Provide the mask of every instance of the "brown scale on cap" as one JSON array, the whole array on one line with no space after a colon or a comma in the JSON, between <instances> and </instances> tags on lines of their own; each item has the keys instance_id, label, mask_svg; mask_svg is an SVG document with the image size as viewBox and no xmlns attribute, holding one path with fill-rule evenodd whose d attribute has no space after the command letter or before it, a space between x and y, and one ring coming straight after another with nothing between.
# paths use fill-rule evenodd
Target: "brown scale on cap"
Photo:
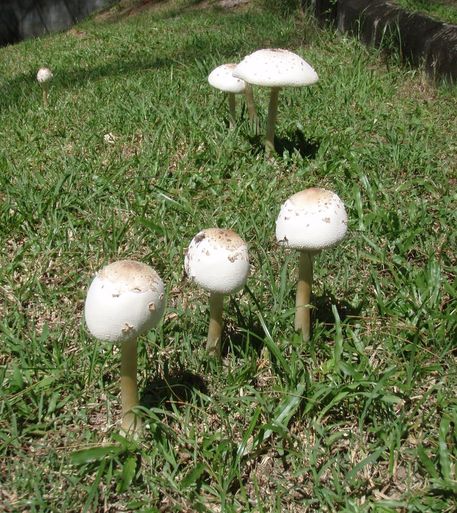
<instances>
[{"instance_id":1,"label":"brown scale on cap","mask_svg":"<svg viewBox=\"0 0 457 513\"><path fill-rule=\"evenodd\" d=\"M206 234L204 232L200 232L202 233L197 234L194 238L195 243L197 244L199 243L206 238Z\"/></svg>"},{"instance_id":2,"label":"brown scale on cap","mask_svg":"<svg viewBox=\"0 0 457 513\"><path fill-rule=\"evenodd\" d=\"M131 325L127 323L126 322L123 329L122 327L122 333L127 334L128 334L133 331L134 331L134 327Z\"/></svg>"},{"instance_id":3,"label":"brown scale on cap","mask_svg":"<svg viewBox=\"0 0 457 513\"><path fill-rule=\"evenodd\" d=\"M234 231L229 229L210 228L203 231L205 236L212 239L213 245L216 249L221 247L227 250L235 250L246 245L241 237Z\"/></svg>"},{"instance_id":4,"label":"brown scale on cap","mask_svg":"<svg viewBox=\"0 0 457 513\"><path fill-rule=\"evenodd\" d=\"M112 263L103 268L97 275L102 279L107 280L117 284L119 289L137 292L144 292L155 288L160 279L157 273L149 266L143 263L130 260L120 260Z\"/></svg>"},{"instance_id":5,"label":"brown scale on cap","mask_svg":"<svg viewBox=\"0 0 457 513\"><path fill-rule=\"evenodd\" d=\"M228 260L233 263L237 260L239 259L243 259L247 261L248 261L247 255L246 255L245 251L240 250L228 256Z\"/></svg>"},{"instance_id":6,"label":"brown scale on cap","mask_svg":"<svg viewBox=\"0 0 457 513\"><path fill-rule=\"evenodd\" d=\"M332 192L324 189L318 188L309 188L299 192L290 197L290 201L298 207L305 207L311 204L315 203L321 204L328 205L328 202L332 203L334 199Z\"/></svg>"}]
</instances>

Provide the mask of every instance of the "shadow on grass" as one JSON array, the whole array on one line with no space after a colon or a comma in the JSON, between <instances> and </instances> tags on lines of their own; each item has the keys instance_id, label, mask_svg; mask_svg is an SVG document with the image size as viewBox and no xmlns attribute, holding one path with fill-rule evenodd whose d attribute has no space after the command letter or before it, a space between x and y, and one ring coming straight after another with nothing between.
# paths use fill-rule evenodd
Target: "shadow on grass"
<instances>
[{"instance_id":1,"label":"shadow on grass","mask_svg":"<svg viewBox=\"0 0 457 513\"><path fill-rule=\"evenodd\" d=\"M231 352L237 357L241 358L245 357L247 352L252 349L260 356L261 351L264 346L263 340L265 336L263 330L259 324L249 324L246 326L241 326L227 325L224 330L222 353L224 357Z\"/></svg>"},{"instance_id":2,"label":"shadow on grass","mask_svg":"<svg viewBox=\"0 0 457 513\"><path fill-rule=\"evenodd\" d=\"M308 158L312 159L315 158L320 146L320 140L312 138L313 139L306 138L304 134L301 130L297 129L290 137L282 138L275 137L275 150L281 155L286 151L290 153L298 152L303 158Z\"/></svg>"},{"instance_id":3,"label":"shadow on grass","mask_svg":"<svg viewBox=\"0 0 457 513\"><path fill-rule=\"evenodd\" d=\"M97 23L115 23L123 20L128 17L137 15L150 10L157 10L167 4L169 0L121 0L118 4L100 12L94 18ZM215 10L222 11L247 4L248 0L216 1L218 0L188 0L186 5L180 6L179 9L171 9L163 13L159 13L159 17L164 18L171 18L196 9L211 8Z\"/></svg>"},{"instance_id":4,"label":"shadow on grass","mask_svg":"<svg viewBox=\"0 0 457 513\"><path fill-rule=\"evenodd\" d=\"M196 392L200 392L206 395L208 391L206 383L202 376L188 371L183 370L163 376L165 377L148 381L143 389L140 399L140 405L149 408L159 407L169 409L172 403L179 406L192 401Z\"/></svg>"},{"instance_id":5,"label":"shadow on grass","mask_svg":"<svg viewBox=\"0 0 457 513\"><path fill-rule=\"evenodd\" d=\"M332 305L336 306L341 322L344 322L351 317L358 316L360 315L364 307L363 301L355 306L344 300L339 300L332 294L324 292L324 294L320 296L315 296L312 298L312 302L315 307L313 311L313 319L320 323L335 325L335 318L332 311Z\"/></svg>"},{"instance_id":6,"label":"shadow on grass","mask_svg":"<svg viewBox=\"0 0 457 513\"><path fill-rule=\"evenodd\" d=\"M94 17L95 21L99 23L115 23L121 21L127 17L139 14L146 10L156 8L166 3L167 0L121 0L117 4L99 12Z\"/></svg>"},{"instance_id":7,"label":"shadow on grass","mask_svg":"<svg viewBox=\"0 0 457 513\"><path fill-rule=\"evenodd\" d=\"M275 136L274 144L276 152L281 156L286 152L290 154L297 152L302 158L313 159L315 158L320 146L320 140L312 138L306 138L304 134L301 130L297 129L291 135L281 138ZM256 155L264 152L264 135L258 135L254 136L249 136L248 139L252 147L252 152Z\"/></svg>"},{"instance_id":8,"label":"shadow on grass","mask_svg":"<svg viewBox=\"0 0 457 513\"><path fill-rule=\"evenodd\" d=\"M245 357L249 349L253 349L259 356L264 346L264 332L257 320L253 320L250 314L247 319L243 314L236 300L230 297L230 307L236 311L236 324L229 323L224 327L222 352L224 357L229 351L233 351L236 356L241 358Z\"/></svg>"}]
</instances>

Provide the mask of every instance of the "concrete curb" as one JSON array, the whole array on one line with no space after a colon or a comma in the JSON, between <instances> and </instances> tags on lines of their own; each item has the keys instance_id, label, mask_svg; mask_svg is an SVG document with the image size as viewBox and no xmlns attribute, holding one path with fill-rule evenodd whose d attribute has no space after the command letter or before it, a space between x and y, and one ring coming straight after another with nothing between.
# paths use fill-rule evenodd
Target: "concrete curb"
<instances>
[{"instance_id":1,"label":"concrete curb","mask_svg":"<svg viewBox=\"0 0 457 513\"><path fill-rule=\"evenodd\" d=\"M18 42L25 39L67 29L93 12L111 5L116 0L39 0L3 0L0 9L0 46Z\"/></svg>"},{"instance_id":2,"label":"concrete curb","mask_svg":"<svg viewBox=\"0 0 457 513\"><path fill-rule=\"evenodd\" d=\"M438 80L446 80L457 83L457 26L436 20L423 14L409 12L389 0L304 0L303 4L310 8L320 22L333 25L343 32L347 32L360 38L364 43L389 50L399 51L401 58L405 61L416 66L423 65L428 75L432 78Z\"/></svg>"}]
</instances>

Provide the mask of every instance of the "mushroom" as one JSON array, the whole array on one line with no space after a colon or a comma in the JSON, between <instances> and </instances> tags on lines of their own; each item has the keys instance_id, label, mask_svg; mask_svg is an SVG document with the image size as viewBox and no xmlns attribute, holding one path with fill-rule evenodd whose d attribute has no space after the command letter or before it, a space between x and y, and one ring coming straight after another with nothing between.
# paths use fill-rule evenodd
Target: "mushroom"
<instances>
[{"instance_id":1,"label":"mushroom","mask_svg":"<svg viewBox=\"0 0 457 513\"><path fill-rule=\"evenodd\" d=\"M36 78L43 90L43 102L45 107L49 106L48 105L48 97L49 83L53 77L53 73L49 68L43 67L38 70Z\"/></svg>"},{"instance_id":2,"label":"mushroom","mask_svg":"<svg viewBox=\"0 0 457 513\"><path fill-rule=\"evenodd\" d=\"M216 67L208 76L208 81L210 85L224 92L228 93L229 108L230 116L230 128L234 126L236 115L236 103L235 94L245 93L246 101L250 120L254 122L256 118L255 108L253 98L252 87L244 82L244 81L234 77L232 74L236 66L233 62Z\"/></svg>"},{"instance_id":3,"label":"mushroom","mask_svg":"<svg viewBox=\"0 0 457 513\"><path fill-rule=\"evenodd\" d=\"M281 246L300 250L299 273L296 297L295 330L302 331L304 341L308 341L310 337L310 304L313 274L313 256L323 249L329 248L339 243L345 236L347 229L347 216L343 202L336 194L328 190L319 188L309 188L292 195L281 207L276 223L276 239Z\"/></svg>"},{"instance_id":4,"label":"mushroom","mask_svg":"<svg viewBox=\"0 0 457 513\"><path fill-rule=\"evenodd\" d=\"M185 256L185 271L189 278L210 293L209 303L210 307L210 319L207 340L207 350L210 355L221 358L221 343L223 304L225 294L231 294L240 290L245 284L249 271L249 260L247 244L237 233L228 229L211 228L200 231L191 241Z\"/></svg>"},{"instance_id":5,"label":"mushroom","mask_svg":"<svg viewBox=\"0 0 457 513\"><path fill-rule=\"evenodd\" d=\"M247 56L238 64L233 73L233 76L241 79L250 84L261 86L271 87L265 144L265 149L268 154L274 152L274 135L277 116L278 98L279 92L282 87L291 86L301 86L310 85L318 81L318 76L314 69L304 60L296 54L290 51L282 49L261 49Z\"/></svg>"},{"instance_id":6,"label":"mushroom","mask_svg":"<svg viewBox=\"0 0 457 513\"><path fill-rule=\"evenodd\" d=\"M85 320L88 329L93 336L103 341L121 344L121 374L122 432L126 434L139 435L141 431L141 421L131 410L138 405L137 370L137 337L157 325L161 318L165 307L164 296L164 285L160 277L153 268L143 263L130 260L121 260L109 264L96 274L88 290L85 305Z\"/></svg>"}]
</instances>

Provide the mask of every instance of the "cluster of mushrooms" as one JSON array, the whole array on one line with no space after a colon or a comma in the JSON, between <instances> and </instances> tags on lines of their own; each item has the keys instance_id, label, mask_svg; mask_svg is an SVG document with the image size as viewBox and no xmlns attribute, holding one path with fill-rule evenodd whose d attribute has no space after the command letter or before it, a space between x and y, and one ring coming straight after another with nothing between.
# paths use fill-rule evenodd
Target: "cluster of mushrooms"
<instances>
[{"instance_id":1,"label":"cluster of mushrooms","mask_svg":"<svg viewBox=\"0 0 457 513\"><path fill-rule=\"evenodd\" d=\"M154 269L144 263L125 259L109 264L97 273L88 290L85 306L85 320L90 333L100 340L121 345L121 375L122 433L136 436L141 433L141 419L135 413L134 408L138 405L136 341L138 337L158 324L165 310L165 288L163 282ZM335 245L344 238L347 228L347 216L343 202L334 192L319 188L310 188L294 194L282 205L276 221L276 239L280 245L300 251L298 283L296 297L295 330L301 331L304 341L309 340L311 327L310 316L311 293L313 277L313 258L320 251ZM192 239L185 254L184 267L189 279L209 292L210 318L207 339L207 351L212 356L220 360L224 296L235 293L243 288L247 280L250 268L247 243L231 229L210 228L201 231Z\"/></svg>"},{"instance_id":2,"label":"cluster of mushrooms","mask_svg":"<svg viewBox=\"0 0 457 513\"><path fill-rule=\"evenodd\" d=\"M318 81L318 76L314 69L303 59L298 55L290 51L282 49L261 49L247 56L238 64L230 63L219 66L212 71L208 77L208 82L214 87L228 94L230 118L230 127L234 126L236 114L235 94L245 94L247 108L250 120L257 129L258 122L253 95L252 85L271 88L265 142L265 150L268 155L275 151L274 144L274 136L277 117L279 92L283 87L312 85Z\"/></svg>"},{"instance_id":3,"label":"cluster of mushrooms","mask_svg":"<svg viewBox=\"0 0 457 513\"><path fill-rule=\"evenodd\" d=\"M311 85L317 82L319 78L313 67L297 54L285 49L260 49L245 57L239 64L231 63L221 65L214 69L208 76L208 82L214 87L228 94L230 127L235 126L236 116L236 94L244 94L249 117L257 132L258 122L253 93L252 85L271 88L265 140L265 150L268 155L275 151L274 142L275 127L277 118L279 91L284 87L297 87ZM52 71L46 67L38 69L37 80L43 90L43 103L47 108L49 86L53 76Z\"/></svg>"},{"instance_id":4,"label":"cluster of mushrooms","mask_svg":"<svg viewBox=\"0 0 457 513\"><path fill-rule=\"evenodd\" d=\"M135 410L139 403L137 383L137 338L158 325L164 313L166 304L164 282L153 268L139 261L124 260L111 263L97 273L88 290L85 305L85 320L88 329L93 336L103 341L121 345L121 378L122 432L127 435L139 436L142 431L141 419ZM300 254L295 314L295 330L301 332L304 342L309 341L311 328L311 294L313 278L313 259L316 254L339 243L347 232L347 216L343 202L334 192L319 188L309 188L293 195L282 205L276 221L276 239L281 246L298 250ZM184 269L190 280L209 292L210 317L206 347L209 355L220 360L223 323L223 305L225 296L239 292L246 283L250 269L248 246L238 234L229 229L210 228L200 231L191 241L184 257ZM318 76L312 67L296 54L283 49L263 49L246 56L238 65L226 64L218 67L208 77L209 83L229 94L230 123L234 126L236 115L235 94L244 93L250 120L257 126L257 116L254 104L252 85L271 87L265 145L266 153L274 152L274 136L279 92L282 87L307 85L317 82ZM53 72L45 68L38 71L37 79L43 87L43 100L46 105L48 84Z\"/></svg>"}]
</instances>

